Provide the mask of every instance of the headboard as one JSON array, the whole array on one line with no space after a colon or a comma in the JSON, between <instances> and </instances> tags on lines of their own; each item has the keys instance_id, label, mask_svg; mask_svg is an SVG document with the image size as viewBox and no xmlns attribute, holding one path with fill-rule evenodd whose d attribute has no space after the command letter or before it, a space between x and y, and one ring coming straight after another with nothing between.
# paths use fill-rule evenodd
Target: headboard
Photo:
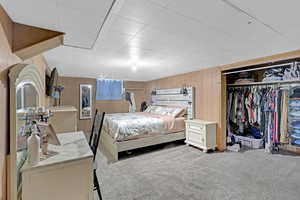
<instances>
[{"instance_id":1,"label":"headboard","mask_svg":"<svg viewBox=\"0 0 300 200\"><path fill-rule=\"evenodd\" d=\"M183 106L187 107L187 118L192 120L195 116L194 105L194 88L192 87L188 87L186 88L182 88L164 89L160 89L152 91L151 98L151 104L154 105L166 105L179 106Z\"/></svg>"}]
</instances>

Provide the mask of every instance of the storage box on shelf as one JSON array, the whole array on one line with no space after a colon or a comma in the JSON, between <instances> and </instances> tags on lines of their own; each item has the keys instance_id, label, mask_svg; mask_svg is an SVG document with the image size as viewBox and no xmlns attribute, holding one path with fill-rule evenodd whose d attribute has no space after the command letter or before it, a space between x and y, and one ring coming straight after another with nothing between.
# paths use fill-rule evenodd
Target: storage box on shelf
<instances>
[{"instance_id":1,"label":"storage box on shelf","mask_svg":"<svg viewBox=\"0 0 300 200\"><path fill-rule=\"evenodd\" d=\"M207 152L209 150L215 150L216 146L216 124L215 122L211 122L200 120L195 120L197 119L193 120L187 120L185 121L186 125L186 141L185 141L187 145L190 145L203 149L204 152Z\"/></svg>"}]
</instances>

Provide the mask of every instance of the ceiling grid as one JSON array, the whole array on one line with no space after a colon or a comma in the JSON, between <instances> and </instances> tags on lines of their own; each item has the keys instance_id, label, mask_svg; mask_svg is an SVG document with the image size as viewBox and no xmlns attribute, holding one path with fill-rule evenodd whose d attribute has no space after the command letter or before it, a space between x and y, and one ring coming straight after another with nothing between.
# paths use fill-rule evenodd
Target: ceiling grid
<instances>
[{"instance_id":1,"label":"ceiling grid","mask_svg":"<svg viewBox=\"0 0 300 200\"><path fill-rule=\"evenodd\" d=\"M27 0L16 3L10 0L0 0L0 4L5 8L14 21L26 24L59 31L66 32L65 45L44 53L45 57L50 66L56 66L62 76L87 77L97 78L102 75L127 80L146 81L230 63L299 49L300 41L300 29L297 25L300 14L298 10L300 4L299 0L289 0L288 5L285 1L263 0L188 0L92 0L88 1L76 0ZM284 15L278 14L283 10L289 10ZM78 46L84 48L73 48Z\"/></svg>"}]
</instances>

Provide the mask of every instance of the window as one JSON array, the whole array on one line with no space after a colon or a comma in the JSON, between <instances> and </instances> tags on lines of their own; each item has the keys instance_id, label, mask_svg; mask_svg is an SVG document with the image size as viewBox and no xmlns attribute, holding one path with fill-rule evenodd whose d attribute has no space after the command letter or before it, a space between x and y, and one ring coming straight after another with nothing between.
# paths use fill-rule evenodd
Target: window
<instances>
[{"instance_id":1,"label":"window","mask_svg":"<svg viewBox=\"0 0 300 200\"><path fill-rule=\"evenodd\" d=\"M99 79L97 80L96 89L96 100L120 100L122 99L123 87L123 81L121 80L102 79Z\"/></svg>"}]
</instances>

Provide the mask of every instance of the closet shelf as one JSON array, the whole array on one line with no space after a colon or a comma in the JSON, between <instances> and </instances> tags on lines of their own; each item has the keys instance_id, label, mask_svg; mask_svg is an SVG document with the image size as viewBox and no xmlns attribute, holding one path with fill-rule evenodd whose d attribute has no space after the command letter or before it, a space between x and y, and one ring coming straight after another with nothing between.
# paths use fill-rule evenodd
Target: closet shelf
<instances>
[{"instance_id":1,"label":"closet shelf","mask_svg":"<svg viewBox=\"0 0 300 200\"><path fill-rule=\"evenodd\" d=\"M296 80L280 81L263 82L257 82L245 83L241 83L227 84L227 86L242 86L257 85L267 85L278 84L293 83L300 83L300 79L298 79Z\"/></svg>"}]
</instances>

